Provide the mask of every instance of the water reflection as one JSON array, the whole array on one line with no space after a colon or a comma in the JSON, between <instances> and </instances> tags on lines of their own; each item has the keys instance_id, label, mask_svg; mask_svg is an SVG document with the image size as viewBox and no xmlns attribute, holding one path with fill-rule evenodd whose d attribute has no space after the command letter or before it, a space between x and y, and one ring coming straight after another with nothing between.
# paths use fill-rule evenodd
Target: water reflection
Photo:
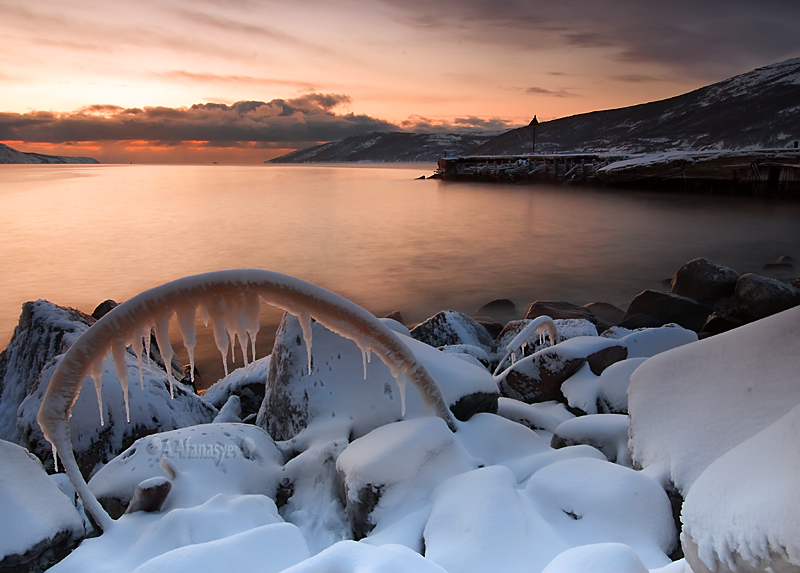
<instances>
[{"instance_id":1,"label":"water reflection","mask_svg":"<svg viewBox=\"0 0 800 573\"><path fill-rule=\"evenodd\" d=\"M40 297L89 312L106 297L121 301L145 289L185 275L236 267L265 268L297 276L329 288L382 315L398 308L409 322L416 322L445 307L470 312L493 298L511 298L521 309L535 299L557 298L581 304L600 299L624 307L641 288L656 288L684 262L701 255L740 271L757 270L783 253L800 259L800 205L746 199L539 186L526 187L413 180L433 170L433 165L408 167L264 166L1 166L0 171L0 266L0 336L7 342L24 301ZM264 318L270 332L261 334L262 354L268 352L278 315ZM216 379L218 357L212 355L201 364L206 378Z\"/></svg>"}]
</instances>

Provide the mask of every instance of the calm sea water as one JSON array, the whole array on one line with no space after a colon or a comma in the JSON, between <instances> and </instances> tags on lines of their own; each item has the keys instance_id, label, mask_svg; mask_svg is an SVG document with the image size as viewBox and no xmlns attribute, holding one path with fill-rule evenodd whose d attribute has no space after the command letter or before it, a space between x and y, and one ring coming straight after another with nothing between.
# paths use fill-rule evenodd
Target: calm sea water
<instances>
[{"instance_id":1,"label":"calm sea water","mask_svg":"<svg viewBox=\"0 0 800 573\"><path fill-rule=\"evenodd\" d=\"M800 205L747 199L540 186L502 186L413 179L434 169L427 165L387 166L0 166L0 349L9 341L23 302L41 298L89 312L106 298L122 301L146 289L189 274L240 267L270 269L303 278L350 298L380 316L399 309L408 323L417 322L444 308L470 313L494 298L511 298L522 312L535 299L561 299L580 304L603 300L625 308L635 294L645 288L657 288L685 262L701 255L742 272L758 269L785 253L800 259ZM268 353L279 313L264 312L260 354ZM207 383L216 379L219 367L209 345L206 360L198 362Z\"/></svg>"}]
</instances>

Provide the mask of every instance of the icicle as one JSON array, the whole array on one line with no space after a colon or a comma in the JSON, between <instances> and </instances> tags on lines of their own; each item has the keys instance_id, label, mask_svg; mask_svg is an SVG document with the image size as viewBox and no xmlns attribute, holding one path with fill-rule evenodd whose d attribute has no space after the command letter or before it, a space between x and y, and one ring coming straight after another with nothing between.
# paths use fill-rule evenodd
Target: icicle
<instances>
[{"instance_id":1,"label":"icicle","mask_svg":"<svg viewBox=\"0 0 800 573\"><path fill-rule=\"evenodd\" d=\"M223 303L220 298L215 297L212 301L208 301L205 305L203 315L209 317L212 324L216 346L220 353L222 358L224 370L224 375L228 376L227 356L229 341L225 326L224 313L222 306Z\"/></svg>"},{"instance_id":2,"label":"icicle","mask_svg":"<svg viewBox=\"0 0 800 573\"><path fill-rule=\"evenodd\" d=\"M51 443L52 455L53 453L54 468L54 472L58 474L58 465L57 450L55 445Z\"/></svg>"},{"instance_id":3,"label":"icicle","mask_svg":"<svg viewBox=\"0 0 800 573\"><path fill-rule=\"evenodd\" d=\"M147 329L146 333L143 337L145 341L145 348L147 359L147 364L149 370L151 367L151 349L152 331L152 327Z\"/></svg>"},{"instance_id":4,"label":"icicle","mask_svg":"<svg viewBox=\"0 0 800 573\"><path fill-rule=\"evenodd\" d=\"M106 354L105 352L100 352L92 364L90 371L90 375L93 379L97 397L100 416L100 422L101 426L104 426L104 416L102 398L102 378L103 370Z\"/></svg>"},{"instance_id":5,"label":"icicle","mask_svg":"<svg viewBox=\"0 0 800 573\"><path fill-rule=\"evenodd\" d=\"M116 373L122 389L126 413L126 421L130 423L129 395L128 392L128 374L126 360L125 342L118 339L113 341L111 349Z\"/></svg>"},{"instance_id":6,"label":"icicle","mask_svg":"<svg viewBox=\"0 0 800 573\"><path fill-rule=\"evenodd\" d=\"M196 345L196 332L195 328L196 314L196 308L192 305L188 305L180 308L177 312L178 325L181 336L189 357L190 367L190 378L192 383L194 383L195 360L194 353Z\"/></svg>"},{"instance_id":7,"label":"icicle","mask_svg":"<svg viewBox=\"0 0 800 573\"><path fill-rule=\"evenodd\" d=\"M155 328L155 335L168 377L169 381L171 398L174 398L174 380L171 365L173 354L173 350L169 338L169 322L172 316L173 312L171 311L161 316L156 319Z\"/></svg>"},{"instance_id":8,"label":"icicle","mask_svg":"<svg viewBox=\"0 0 800 573\"><path fill-rule=\"evenodd\" d=\"M135 334L132 339L131 344L133 350L137 357L138 366L140 383L140 388L143 389L143 361L142 357L143 347L143 339L145 336L144 332L140 331Z\"/></svg>"},{"instance_id":9,"label":"icicle","mask_svg":"<svg viewBox=\"0 0 800 573\"><path fill-rule=\"evenodd\" d=\"M404 418L406 409L406 378L403 372L399 370L392 372L399 389L401 400L401 416Z\"/></svg>"},{"instance_id":10,"label":"icicle","mask_svg":"<svg viewBox=\"0 0 800 573\"><path fill-rule=\"evenodd\" d=\"M311 374L312 370L312 332L311 317L308 312L302 312L298 317L302 331L307 350L308 366L308 373Z\"/></svg>"},{"instance_id":11,"label":"icicle","mask_svg":"<svg viewBox=\"0 0 800 573\"><path fill-rule=\"evenodd\" d=\"M200 315L205 327L208 327L209 320L210 318L209 313L205 305L200 305Z\"/></svg>"},{"instance_id":12,"label":"icicle","mask_svg":"<svg viewBox=\"0 0 800 573\"><path fill-rule=\"evenodd\" d=\"M244 307L242 315L245 323L245 330L250 340L251 348L251 356L252 362L256 362L256 337L260 328L259 320L260 306L260 299L256 291L247 290L244 294Z\"/></svg>"},{"instance_id":13,"label":"icicle","mask_svg":"<svg viewBox=\"0 0 800 573\"><path fill-rule=\"evenodd\" d=\"M362 354L363 372L364 380L368 379L367 378L367 365L371 360L372 351L369 347L359 345L359 350L360 348Z\"/></svg>"}]
</instances>

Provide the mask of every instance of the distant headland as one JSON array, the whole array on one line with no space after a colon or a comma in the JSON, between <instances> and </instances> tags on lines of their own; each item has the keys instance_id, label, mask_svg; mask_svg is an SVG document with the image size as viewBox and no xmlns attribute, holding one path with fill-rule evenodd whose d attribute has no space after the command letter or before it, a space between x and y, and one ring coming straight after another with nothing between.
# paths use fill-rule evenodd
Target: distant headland
<instances>
[{"instance_id":1,"label":"distant headland","mask_svg":"<svg viewBox=\"0 0 800 573\"><path fill-rule=\"evenodd\" d=\"M58 156L27 152L21 152L0 142L0 164L98 164L99 161L90 157L78 157Z\"/></svg>"}]
</instances>

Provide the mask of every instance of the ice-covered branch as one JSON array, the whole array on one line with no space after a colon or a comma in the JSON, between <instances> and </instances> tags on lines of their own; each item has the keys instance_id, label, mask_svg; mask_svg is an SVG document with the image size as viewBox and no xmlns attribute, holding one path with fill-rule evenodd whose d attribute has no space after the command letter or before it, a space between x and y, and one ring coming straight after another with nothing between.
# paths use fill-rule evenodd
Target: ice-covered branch
<instances>
[{"instance_id":1,"label":"ice-covered branch","mask_svg":"<svg viewBox=\"0 0 800 573\"><path fill-rule=\"evenodd\" d=\"M513 361L513 357L515 352L524 345L527 341L535 332L539 332L540 337L543 337L545 328L550 335L551 345L555 345L558 341L558 336L556 326L552 318L546 315L542 315L534 319L523 328L506 347L507 352L498 364L493 375L497 376L506 360L511 356Z\"/></svg>"},{"instance_id":2,"label":"ice-covered branch","mask_svg":"<svg viewBox=\"0 0 800 573\"><path fill-rule=\"evenodd\" d=\"M93 377L100 401L102 364L110 352L114 357L124 390L127 394L127 374L124 364L125 346L131 344L135 351L141 351L143 335L147 341L151 327L155 326L156 338L167 365L173 353L168 336L168 324L174 313L178 315L179 329L191 357L195 339L193 318L198 307L203 317L211 320L217 345L225 361L229 346L233 348L237 337L246 364L248 337L254 361L260 299L299 317L306 333L310 359L311 333L310 322L312 318L329 329L354 341L364 351L372 351L389 367L402 389L405 376L417 388L425 403L455 431L456 424L434 380L395 333L363 308L342 297L315 285L283 274L262 270L235 270L209 273L183 278L146 291L121 304L104 316L72 344L54 373L38 414L38 420L44 434L58 453L70 479L83 499L85 507L102 529L107 528L111 520L90 491L78 469L71 446L69 420L71 408L77 399L84 379L89 375ZM102 401L100 405L102 423Z\"/></svg>"}]
</instances>

